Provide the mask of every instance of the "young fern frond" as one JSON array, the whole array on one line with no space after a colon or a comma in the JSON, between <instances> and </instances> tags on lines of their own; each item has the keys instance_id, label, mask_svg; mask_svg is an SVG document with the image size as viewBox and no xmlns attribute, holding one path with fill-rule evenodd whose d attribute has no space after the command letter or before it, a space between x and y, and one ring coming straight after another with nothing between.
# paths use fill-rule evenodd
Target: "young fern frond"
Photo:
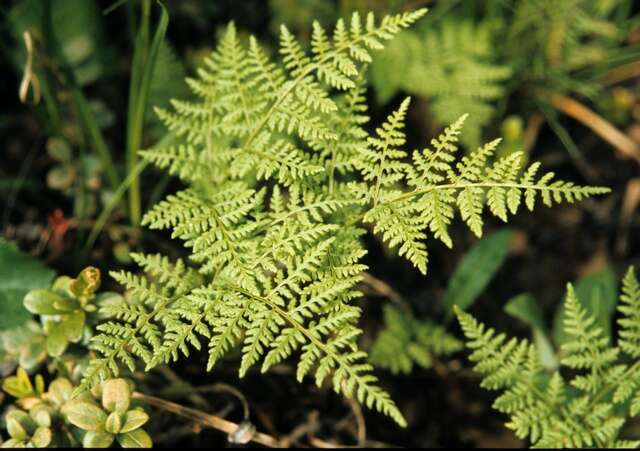
<instances>
[{"instance_id":1,"label":"young fern frond","mask_svg":"<svg viewBox=\"0 0 640 451\"><path fill-rule=\"evenodd\" d=\"M252 38L247 48L238 40L234 26L230 24L221 42L199 71L197 79L187 80L196 101L173 101L173 111L157 110L160 118L182 141L173 146L141 152L146 160L184 180L188 186L155 205L142 220L150 229L167 230L186 244L191 270L178 261L173 278L170 262L154 256L136 256L136 261L147 270L150 280L123 273L113 275L132 292L133 302L112 308L114 319L103 325L94 345L102 357L92 362L82 389L117 371L117 360L131 367L138 356L148 369L189 354L189 347L208 347L210 370L234 348L240 348L240 376L259 366L264 371L296 354L298 380L312 375L318 385L329 380L336 392L355 398L404 424L402 415L387 393L378 387L366 354L358 349L360 310L352 302L361 295L356 287L367 267L361 262L367 251L361 238L368 222L422 271L426 272L426 242L430 232L445 242L454 211L478 215L485 203L484 194L493 188L489 210L499 212L502 198L498 189L504 189L512 212L516 211L515 198L525 197L530 208L538 192L545 201L571 200L606 190L533 179L535 168L519 176L516 162L497 163L493 169L484 167L492 148L461 162L460 171L454 169L455 143L463 122L458 121L427 149L414 155L414 164L405 161L403 126L408 100L371 136L365 128L364 66L372 60L371 52L422 16L423 10L386 17L377 25L371 13L363 23L356 13L348 24L339 20L332 37L314 23L311 53L305 52L285 26L281 31L280 59L271 60ZM475 190L471 201L457 200L467 190Z\"/></svg>"},{"instance_id":2,"label":"young fern frond","mask_svg":"<svg viewBox=\"0 0 640 451\"><path fill-rule=\"evenodd\" d=\"M637 348L629 348L629 340L637 336L637 324L628 320L640 314L640 292L634 269L630 268L624 279L620 305L618 309L623 316L617 346L612 345L578 300L572 286L568 286L565 307L564 329L570 338L563 347L562 364L576 372L568 382L559 372L547 373L539 361L539 355L535 347L526 340L510 340L479 323L470 315L457 309L456 313L468 341L467 346L473 351L469 359L476 364L474 369L483 376L482 386L487 389L504 391L495 401L493 407L511 417L507 425L521 438L528 438L534 447L544 448L577 447L638 447L640 442L620 440L619 435L627 417L637 416L640 406L640 365Z\"/></svg>"},{"instance_id":3,"label":"young fern frond","mask_svg":"<svg viewBox=\"0 0 640 451\"><path fill-rule=\"evenodd\" d=\"M400 373L408 374L412 371L414 364L424 368L431 368L436 357L452 354L462 349L462 344L459 340L448 333L444 327L429 321L421 321L391 305L386 305L384 309L385 328L379 334L371 347L370 360L376 367L385 368L395 374Z\"/></svg>"}]
</instances>

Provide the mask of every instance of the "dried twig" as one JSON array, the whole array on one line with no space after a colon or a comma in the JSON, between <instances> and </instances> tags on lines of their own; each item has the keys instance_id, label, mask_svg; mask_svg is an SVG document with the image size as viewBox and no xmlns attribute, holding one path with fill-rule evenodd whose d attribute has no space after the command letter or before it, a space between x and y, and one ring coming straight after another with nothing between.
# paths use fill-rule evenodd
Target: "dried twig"
<instances>
[{"instance_id":1,"label":"dried twig","mask_svg":"<svg viewBox=\"0 0 640 451\"><path fill-rule=\"evenodd\" d=\"M613 85L625 81L629 79L640 77L640 62L633 62L628 64L627 64L616 67L608 72L603 79L605 85Z\"/></svg>"},{"instance_id":2,"label":"dried twig","mask_svg":"<svg viewBox=\"0 0 640 451\"><path fill-rule=\"evenodd\" d=\"M545 121L545 118L543 114L539 112L535 112L535 113L531 115L528 121L523 135L524 147L524 152L529 153L535 144L540 130Z\"/></svg>"},{"instance_id":3,"label":"dried twig","mask_svg":"<svg viewBox=\"0 0 640 451\"><path fill-rule=\"evenodd\" d=\"M595 133L615 147L628 157L633 159L640 163L640 146L610 123L587 107L579 102L566 96L555 94L541 93L544 98L549 101L552 106L565 114L572 117L591 129Z\"/></svg>"},{"instance_id":4,"label":"dried twig","mask_svg":"<svg viewBox=\"0 0 640 451\"><path fill-rule=\"evenodd\" d=\"M366 284L370 288L375 292L380 295L386 297L393 302L398 304L404 308L409 309L409 308L402 296L396 291L390 285L367 272L361 272L362 279L362 283Z\"/></svg>"},{"instance_id":5,"label":"dried twig","mask_svg":"<svg viewBox=\"0 0 640 451\"><path fill-rule=\"evenodd\" d=\"M19 90L19 98L22 103L27 103L29 87L31 86L33 89L34 102L37 104L40 98L40 87L39 80L33 70L33 62L34 48L33 39L29 31L25 31L23 34L23 38L27 54L27 59L23 76Z\"/></svg>"},{"instance_id":6,"label":"dried twig","mask_svg":"<svg viewBox=\"0 0 640 451\"><path fill-rule=\"evenodd\" d=\"M228 435L234 435L244 424L238 424L207 413L159 398L138 392L134 392L132 397L138 399L158 408L192 420L201 424L218 430L224 432ZM274 448L283 447L281 441L270 435L258 432L253 432L250 438L251 441L264 446Z\"/></svg>"}]
</instances>

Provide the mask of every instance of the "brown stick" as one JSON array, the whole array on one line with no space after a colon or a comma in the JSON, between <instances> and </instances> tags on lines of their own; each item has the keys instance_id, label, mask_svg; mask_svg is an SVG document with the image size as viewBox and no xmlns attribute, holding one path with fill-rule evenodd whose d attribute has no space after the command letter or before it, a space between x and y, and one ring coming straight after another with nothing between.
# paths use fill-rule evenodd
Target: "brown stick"
<instances>
[{"instance_id":1,"label":"brown stick","mask_svg":"<svg viewBox=\"0 0 640 451\"><path fill-rule=\"evenodd\" d=\"M226 433L227 435L232 434L238 429L239 425L235 423L207 413L159 398L138 392L134 392L132 397L138 399L158 408L175 414ZM251 438L251 441L270 448L279 448L284 445L277 439L267 434L255 432Z\"/></svg>"},{"instance_id":2,"label":"brown stick","mask_svg":"<svg viewBox=\"0 0 640 451\"><path fill-rule=\"evenodd\" d=\"M603 81L607 85L611 85L619 83L632 78L640 77L640 62L635 62L619 66L613 69L606 74Z\"/></svg>"},{"instance_id":3,"label":"brown stick","mask_svg":"<svg viewBox=\"0 0 640 451\"><path fill-rule=\"evenodd\" d=\"M615 147L628 157L633 159L640 163L640 146L633 141L606 120L579 102L568 97L558 94L543 94L543 97L547 99L553 107L577 120L589 128L595 133Z\"/></svg>"},{"instance_id":4,"label":"brown stick","mask_svg":"<svg viewBox=\"0 0 640 451\"><path fill-rule=\"evenodd\" d=\"M402 296L390 286L390 285L367 272L361 272L362 282L367 285L375 292L390 299L392 302L402 304L404 303Z\"/></svg>"},{"instance_id":5,"label":"brown stick","mask_svg":"<svg viewBox=\"0 0 640 451\"><path fill-rule=\"evenodd\" d=\"M545 121L544 115L539 112L535 112L529 119L525 130L523 136L524 145L524 149L525 153L530 153L532 149L535 144L540 130Z\"/></svg>"}]
</instances>

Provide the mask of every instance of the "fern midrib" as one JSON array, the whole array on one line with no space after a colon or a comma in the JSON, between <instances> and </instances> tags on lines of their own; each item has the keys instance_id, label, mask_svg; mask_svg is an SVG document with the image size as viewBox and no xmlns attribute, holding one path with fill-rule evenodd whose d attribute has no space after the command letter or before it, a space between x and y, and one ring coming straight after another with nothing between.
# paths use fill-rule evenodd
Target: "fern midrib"
<instances>
[{"instance_id":1,"label":"fern midrib","mask_svg":"<svg viewBox=\"0 0 640 451\"><path fill-rule=\"evenodd\" d=\"M514 188L526 190L543 191L550 191L571 192L579 187L558 187L548 186L530 185L519 183L476 182L470 183L454 183L429 186L411 191L397 196L378 205L384 205L388 203L394 203L400 201L405 200L414 196L424 194L433 191L449 189L484 188ZM603 187L592 187L586 192L593 193L605 193L611 190Z\"/></svg>"}]
</instances>

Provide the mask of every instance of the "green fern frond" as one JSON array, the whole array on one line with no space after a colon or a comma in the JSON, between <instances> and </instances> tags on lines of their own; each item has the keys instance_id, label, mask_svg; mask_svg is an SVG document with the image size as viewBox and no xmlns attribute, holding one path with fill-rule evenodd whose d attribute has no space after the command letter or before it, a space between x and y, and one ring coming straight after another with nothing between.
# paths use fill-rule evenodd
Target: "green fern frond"
<instances>
[{"instance_id":1,"label":"green fern frond","mask_svg":"<svg viewBox=\"0 0 640 451\"><path fill-rule=\"evenodd\" d=\"M430 368L433 364L434 357L445 356L457 352L462 348L462 344L459 340L448 333L444 327L428 321L421 321L391 305L386 305L384 309L384 317L385 327L379 334L371 347L370 360L375 366L387 369L395 374L400 373L408 374L412 372L414 364L424 368Z\"/></svg>"},{"instance_id":2,"label":"green fern frond","mask_svg":"<svg viewBox=\"0 0 640 451\"><path fill-rule=\"evenodd\" d=\"M403 255L425 274L427 252L424 240L429 231L451 248L452 242L447 230L456 211L476 236L482 236L483 221L482 216L485 206L495 216L506 222L509 214L516 214L522 201L532 211L538 198L547 206L563 202L572 202L594 195L609 192L606 188L577 186L570 182L554 181L552 171L536 179L540 164L534 162L527 169L524 165L522 152L517 152L498 159L492 164L487 163L493 158L500 139L486 144L454 164L458 135L465 118L461 117L437 139L432 141L433 148L414 153L412 167L398 160L389 165L387 178L374 178L378 173L387 174L378 170L382 155L377 160L363 159L363 165L369 166L363 172L376 182L370 197L375 205L364 214L364 222L374 223L374 231L382 234L384 240L392 246L400 245L399 255ZM394 131L403 118L401 107L386 124L394 139L403 139ZM404 171L407 182L414 189L407 191L399 189L400 171ZM400 151L391 150L380 153L401 159Z\"/></svg>"},{"instance_id":3,"label":"green fern frond","mask_svg":"<svg viewBox=\"0 0 640 451\"><path fill-rule=\"evenodd\" d=\"M139 358L148 369L189 354L191 348L208 349L210 370L233 349L240 350L239 376L258 369L265 371L287 359L297 360L297 378L313 377L318 385L329 382L337 393L352 397L404 424L400 411L385 391L378 387L366 354L358 349L360 309L352 304L362 295L356 288L367 266L362 263L367 250L362 239L368 223L424 273L426 269L426 241L431 234L451 245L448 228L456 211L480 234L479 216L486 204L495 215L505 217L505 208L514 214L521 197L531 209L536 196L549 203L575 199L606 191L550 181L550 175L535 179L536 165L525 171L516 157L487 166L495 145L488 145L455 165L454 155L463 120L458 121L427 149L414 153L413 165L405 158L403 125L410 101L406 100L372 136L366 129L365 66L373 59L372 52L425 14L423 10L383 18L378 24L370 14L364 22L356 13L349 22L338 21L332 36L314 23L310 53L304 49L284 26L281 31L280 58L270 58L251 37L245 46L230 24L216 49L187 83L195 100L173 100L171 110L157 109L158 118L178 137L172 146L143 151L143 158L186 182L185 188L159 202L146 213L142 224L154 230L166 230L184 243L189 259L172 263L162 256L134 256L147 277L117 272L113 277L129 290L131 302L109 308L104 313L113 319L99 327L100 333L92 342L100 357L92 362L83 383L83 389L118 371L118 362L133 368ZM415 328L416 339L456 347L437 329Z\"/></svg>"},{"instance_id":4,"label":"green fern frond","mask_svg":"<svg viewBox=\"0 0 640 451\"><path fill-rule=\"evenodd\" d=\"M511 417L507 425L521 438L528 438L535 448L581 447L615 447L629 445L638 446L636 442L620 440L619 435L628 417L635 416L640 410L640 366L635 348L627 355L633 359L630 363L621 357L621 348L630 346L629 324L628 318L639 314L638 284L632 267L624 278L620 309L624 316L617 347L612 345L577 298L572 286L568 285L565 303L564 330L570 338L563 346L561 364L573 370L573 375L568 384L559 371L549 375L542 367L534 347L525 340L510 340L479 323L469 314L457 309L456 313L467 339L467 346L473 351L469 359L477 365L473 368L483 376L482 387L503 391L492 406Z\"/></svg>"},{"instance_id":5,"label":"green fern frond","mask_svg":"<svg viewBox=\"0 0 640 451\"><path fill-rule=\"evenodd\" d=\"M636 277L634 267L630 267L623 279L622 288L622 292L618 309L622 316L618 321L620 328L618 333L620 338L618 344L622 351L631 357L636 358L640 357L640 285Z\"/></svg>"}]
</instances>

